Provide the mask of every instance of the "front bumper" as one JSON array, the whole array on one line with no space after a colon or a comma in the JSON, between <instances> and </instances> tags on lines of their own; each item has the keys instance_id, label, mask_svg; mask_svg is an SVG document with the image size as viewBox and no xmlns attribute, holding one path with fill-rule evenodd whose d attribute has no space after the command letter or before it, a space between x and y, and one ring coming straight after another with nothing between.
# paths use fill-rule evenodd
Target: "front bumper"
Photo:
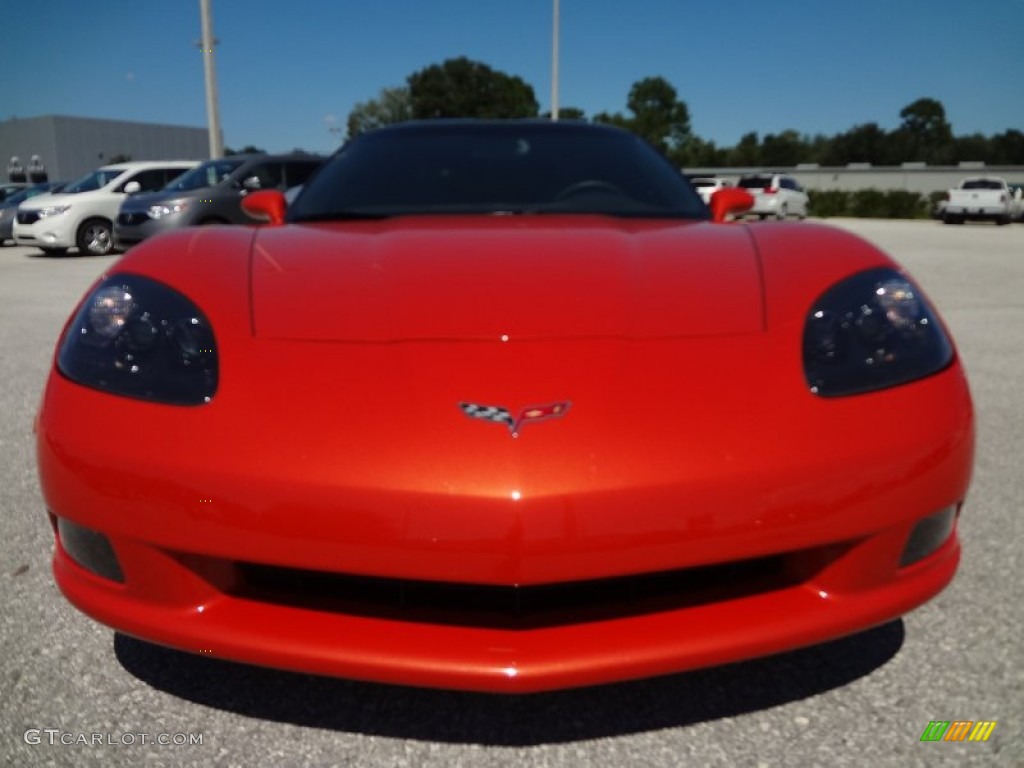
<instances>
[{"instance_id":1,"label":"front bumper","mask_svg":"<svg viewBox=\"0 0 1024 768\"><path fill-rule=\"evenodd\" d=\"M47 249L66 249L75 247L76 223L71 217L66 213L40 219L30 224L21 224L16 219L12 226L13 238L18 246L30 246Z\"/></svg>"},{"instance_id":2,"label":"front bumper","mask_svg":"<svg viewBox=\"0 0 1024 768\"><path fill-rule=\"evenodd\" d=\"M189 223L183 220L183 214L170 215L158 220L150 218L145 212L131 212L131 223L124 223L124 212L122 212L115 221L113 229L113 235L115 247L125 250L155 235L181 228Z\"/></svg>"},{"instance_id":3,"label":"front bumper","mask_svg":"<svg viewBox=\"0 0 1024 768\"><path fill-rule=\"evenodd\" d=\"M365 395L356 403L337 395L337 380L306 384L301 398L279 395L291 383L288 345L267 344L261 386L233 379L228 358L221 389L208 407L171 408L100 394L52 375L39 418L39 469L50 515L100 533L110 542L124 580L99 577L74 561L59 539L53 560L57 582L67 598L87 614L129 634L169 646L267 666L385 682L500 692L530 692L662 674L749 658L820 642L888 621L932 597L953 578L960 550L954 529L921 560L900 565L920 521L961 504L967 491L973 450L972 414L965 382L958 366L911 385L863 396L827 401L807 394L785 408L754 408L738 419L731 379L713 387L722 400L680 399L702 403L681 429L665 429L666 412L616 412L596 398L613 387L597 367L619 368L607 345L575 344L576 362L591 371L565 419L530 427L515 441L503 427L467 419L454 405L443 429L434 409L404 391L404 380L379 375L395 352L369 346L345 351L347 384ZM448 361L434 351L408 363L424 392L453 378L421 372L449 370L468 354L465 344ZM638 402L668 402L659 380L630 380ZM714 339L693 341L683 360L730 354ZM331 371L329 347L315 345L320 365ZM549 352L551 371L567 352L554 346ZM765 403L783 402L765 379ZM896 427L874 433L864 422Z\"/></svg>"}]
</instances>

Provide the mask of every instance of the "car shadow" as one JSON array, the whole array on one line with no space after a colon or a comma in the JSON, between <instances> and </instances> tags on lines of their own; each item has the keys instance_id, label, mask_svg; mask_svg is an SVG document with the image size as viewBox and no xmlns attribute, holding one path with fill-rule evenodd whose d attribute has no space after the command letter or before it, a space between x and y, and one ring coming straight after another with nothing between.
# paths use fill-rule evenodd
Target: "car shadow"
<instances>
[{"instance_id":1,"label":"car shadow","mask_svg":"<svg viewBox=\"0 0 1024 768\"><path fill-rule=\"evenodd\" d=\"M56 252L52 251L48 252L38 248L32 248L28 252L23 254L23 257L29 259L51 259L55 260L70 259L102 258L122 255L121 251L112 251L106 254L91 254L76 248L71 248L65 251L60 251Z\"/></svg>"},{"instance_id":2,"label":"car shadow","mask_svg":"<svg viewBox=\"0 0 1024 768\"><path fill-rule=\"evenodd\" d=\"M603 738L682 726L759 711L826 692L867 675L893 658L902 646L906 630L899 619L876 628L830 642L761 659L651 679L557 692L510 696L435 690L368 683L273 670L195 655L158 646L117 633L114 640L115 656L126 671L154 688L189 701L254 718L302 726L402 739L497 746L529 746Z\"/></svg>"}]
</instances>

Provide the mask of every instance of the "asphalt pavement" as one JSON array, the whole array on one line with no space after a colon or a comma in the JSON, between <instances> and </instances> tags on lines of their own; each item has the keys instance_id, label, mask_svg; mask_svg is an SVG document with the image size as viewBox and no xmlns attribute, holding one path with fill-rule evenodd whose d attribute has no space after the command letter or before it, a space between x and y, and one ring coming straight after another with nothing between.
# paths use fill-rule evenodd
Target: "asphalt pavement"
<instances>
[{"instance_id":1,"label":"asphalt pavement","mask_svg":"<svg viewBox=\"0 0 1024 768\"><path fill-rule=\"evenodd\" d=\"M0 766L107 766L408 766L416 768L470 766L830 766L1024 766L1024 556L1024 225L948 227L935 222L831 220L888 250L915 275L952 330L969 374L979 421L974 483L959 527L964 549L960 572L947 591L901 620L839 641L766 659L644 681L533 696L505 697L403 688L271 671L163 649L118 634L80 614L58 595L48 568L53 542L38 487L31 427L57 335L78 298L115 257L45 257L32 248L0 248L0 582L5 595L0 613ZM990 720L998 723L986 743L920 742L932 720ZM117 422L95 440L128 440L139 425ZM913 424L877 424L879 438Z\"/></svg>"}]
</instances>

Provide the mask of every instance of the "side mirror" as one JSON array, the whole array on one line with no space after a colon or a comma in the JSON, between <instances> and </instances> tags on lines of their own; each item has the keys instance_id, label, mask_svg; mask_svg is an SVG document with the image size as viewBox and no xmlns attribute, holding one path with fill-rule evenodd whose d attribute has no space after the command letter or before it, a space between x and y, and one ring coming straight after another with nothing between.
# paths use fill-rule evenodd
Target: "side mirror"
<instances>
[{"instance_id":1,"label":"side mirror","mask_svg":"<svg viewBox=\"0 0 1024 768\"><path fill-rule=\"evenodd\" d=\"M129 195L138 194L141 190L141 184L137 181L134 180L129 182L124 186L123 190L125 194Z\"/></svg>"},{"instance_id":2,"label":"side mirror","mask_svg":"<svg viewBox=\"0 0 1024 768\"><path fill-rule=\"evenodd\" d=\"M723 223L729 214L740 214L752 208L755 202L753 196L743 188L733 187L719 189L712 194L709 204L712 214L712 220L716 223Z\"/></svg>"},{"instance_id":3,"label":"side mirror","mask_svg":"<svg viewBox=\"0 0 1024 768\"><path fill-rule=\"evenodd\" d=\"M279 225L283 223L287 207L287 203L283 194L277 190L261 190L248 195L241 201L241 207L246 214L255 220L269 223L273 225Z\"/></svg>"}]
</instances>

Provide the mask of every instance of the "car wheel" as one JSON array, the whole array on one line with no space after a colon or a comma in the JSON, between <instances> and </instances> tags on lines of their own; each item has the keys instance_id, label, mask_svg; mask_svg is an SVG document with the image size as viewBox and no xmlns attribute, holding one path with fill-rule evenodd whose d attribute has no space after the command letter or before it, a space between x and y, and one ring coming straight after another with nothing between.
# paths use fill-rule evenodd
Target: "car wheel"
<instances>
[{"instance_id":1,"label":"car wheel","mask_svg":"<svg viewBox=\"0 0 1024 768\"><path fill-rule=\"evenodd\" d=\"M943 216L943 220L944 224L963 224L963 220L964 219L947 214Z\"/></svg>"},{"instance_id":2,"label":"car wheel","mask_svg":"<svg viewBox=\"0 0 1024 768\"><path fill-rule=\"evenodd\" d=\"M93 255L108 255L113 249L112 225L104 219L91 219L84 222L79 228L76 239L76 243L81 253Z\"/></svg>"},{"instance_id":3,"label":"car wheel","mask_svg":"<svg viewBox=\"0 0 1024 768\"><path fill-rule=\"evenodd\" d=\"M781 205L777 212L776 218L781 221L786 219L788 215L788 209L786 205Z\"/></svg>"},{"instance_id":4,"label":"car wheel","mask_svg":"<svg viewBox=\"0 0 1024 768\"><path fill-rule=\"evenodd\" d=\"M998 218L997 218L996 222L998 226L1003 226L1011 223L1011 216L1003 216Z\"/></svg>"},{"instance_id":5,"label":"car wheel","mask_svg":"<svg viewBox=\"0 0 1024 768\"><path fill-rule=\"evenodd\" d=\"M767 218L767 214L759 214L758 218L759 218L760 221L765 221Z\"/></svg>"}]
</instances>

